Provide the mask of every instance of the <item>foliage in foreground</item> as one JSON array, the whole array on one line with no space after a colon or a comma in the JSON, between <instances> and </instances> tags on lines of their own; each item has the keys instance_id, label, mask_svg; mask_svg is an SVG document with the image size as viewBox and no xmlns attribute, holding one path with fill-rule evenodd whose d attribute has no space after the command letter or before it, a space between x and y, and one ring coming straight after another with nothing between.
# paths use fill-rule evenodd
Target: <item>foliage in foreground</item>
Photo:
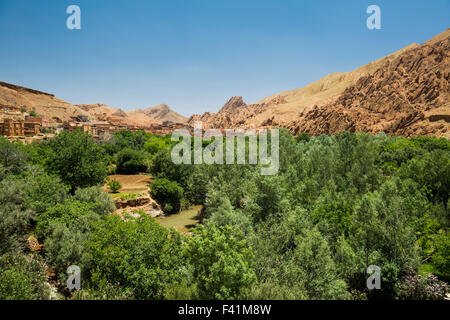
<instances>
[{"instance_id":1,"label":"foliage in foreground","mask_svg":"<svg viewBox=\"0 0 450 320\"><path fill-rule=\"evenodd\" d=\"M25 146L0 139L0 297L6 299L48 299L49 283L67 298L78 299L339 299L442 299L448 291L449 267L449 220L450 142L445 139L388 137L384 135L357 134L345 132L336 136L310 137L304 134L295 138L285 131L280 133L280 169L278 175L261 177L259 167L254 165L174 165L170 159L170 138L136 132L121 131L108 140L96 143L85 132L64 133L47 142ZM178 213L181 205L200 204L203 224L191 229L193 234L184 236L165 229L141 212L135 213L135 217L110 215L115 207L109 195L101 189L109 167L133 173L150 170L156 179L149 189L167 213ZM64 288L68 265L79 265L82 271L82 291L70 292ZM381 267L382 289L369 291L366 286L366 269L370 264ZM30 254L26 240L32 234L44 245L44 252ZM51 279L42 271L45 264L56 273ZM416 274L425 267L437 275Z\"/></svg>"}]
</instances>

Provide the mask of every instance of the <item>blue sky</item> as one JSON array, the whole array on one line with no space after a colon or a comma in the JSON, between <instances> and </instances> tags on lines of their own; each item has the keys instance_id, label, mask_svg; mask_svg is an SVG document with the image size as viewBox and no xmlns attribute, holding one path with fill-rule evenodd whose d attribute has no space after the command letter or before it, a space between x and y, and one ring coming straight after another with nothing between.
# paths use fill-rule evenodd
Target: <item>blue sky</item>
<instances>
[{"instance_id":1,"label":"blue sky","mask_svg":"<svg viewBox=\"0 0 450 320\"><path fill-rule=\"evenodd\" d=\"M372 1L358 0L333 1L269 0L127 0L86 0L82 1L50 0L0 0L0 80L52 93L58 97L72 103L92 103L99 102L127 110L152 106L162 103L168 104L176 111L185 115L207 111L217 111L231 96L242 95L247 103L254 102L268 95L290 89L302 87L332 72L351 70L386 55L414 42L421 43L450 27L450 0L417 1L407 0ZM371 3L381 7L382 30L368 30L366 26L366 9ZM81 30L67 30L66 25L66 9L71 3L81 7Z\"/></svg>"}]
</instances>

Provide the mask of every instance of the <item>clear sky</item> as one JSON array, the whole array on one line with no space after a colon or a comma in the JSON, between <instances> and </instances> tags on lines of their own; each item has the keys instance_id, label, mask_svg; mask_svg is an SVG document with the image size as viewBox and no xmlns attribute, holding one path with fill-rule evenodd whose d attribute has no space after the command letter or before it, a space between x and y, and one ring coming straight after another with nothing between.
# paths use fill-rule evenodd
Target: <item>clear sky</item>
<instances>
[{"instance_id":1,"label":"clear sky","mask_svg":"<svg viewBox=\"0 0 450 320\"><path fill-rule=\"evenodd\" d=\"M421 43L450 27L450 0L385 0L306 1L294 0L80 0L0 0L0 80L52 93L58 97L72 103L103 103L128 110L166 103L179 113L186 115L208 111L217 111L231 96L241 95L248 104L268 95L303 86L333 72L351 70L402 48L414 42ZM368 30L366 26L366 9L371 3L380 6L382 30ZM68 30L66 9L71 3L81 7L81 30Z\"/></svg>"}]
</instances>

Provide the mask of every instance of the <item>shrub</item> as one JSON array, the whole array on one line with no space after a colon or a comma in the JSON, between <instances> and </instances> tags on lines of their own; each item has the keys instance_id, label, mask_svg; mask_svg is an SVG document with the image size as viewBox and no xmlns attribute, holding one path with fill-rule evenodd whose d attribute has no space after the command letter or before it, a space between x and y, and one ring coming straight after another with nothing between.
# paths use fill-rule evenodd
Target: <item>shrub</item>
<instances>
[{"instance_id":1,"label":"shrub","mask_svg":"<svg viewBox=\"0 0 450 320\"><path fill-rule=\"evenodd\" d=\"M53 270L56 274L61 283L65 283L67 279L66 269L71 265L76 265L80 267L82 271L84 270L83 259L82 260L84 249L84 243L90 234L88 229L79 229L74 226L68 226L62 223L52 223L49 228L48 234L46 235L45 246L45 256L46 262L50 264Z\"/></svg>"},{"instance_id":2,"label":"shrub","mask_svg":"<svg viewBox=\"0 0 450 320\"><path fill-rule=\"evenodd\" d=\"M177 183L164 178L156 178L150 185L151 194L156 201L160 203L164 211L169 214L178 213L181 207L181 200L183 196L183 188Z\"/></svg>"},{"instance_id":3,"label":"shrub","mask_svg":"<svg viewBox=\"0 0 450 320\"><path fill-rule=\"evenodd\" d=\"M115 214L93 224L92 235L86 246L86 251L90 259L90 288L101 287L107 283L120 285L125 290L134 290L134 299L162 299L168 282L176 279L180 262L180 245L179 238L176 233L170 234L168 230L156 223L152 217L143 214L137 218L127 216L125 221Z\"/></svg>"},{"instance_id":4,"label":"shrub","mask_svg":"<svg viewBox=\"0 0 450 320\"><path fill-rule=\"evenodd\" d=\"M449 289L446 283L438 280L437 277L432 274L430 274L426 277L417 274L414 270L410 270L409 274L405 276L397 286L398 294L396 299L405 300L443 300L445 297Z\"/></svg>"},{"instance_id":5,"label":"shrub","mask_svg":"<svg viewBox=\"0 0 450 320\"><path fill-rule=\"evenodd\" d=\"M122 186L118 180L114 179L112 179L112 180L108 182L108 186L111 191L111 192L116 193L122 188Z\"/></svg>"},{"instance_id":6,"label":"shrub","mask_svg":"<svg viewBox=\"0 0 450 320\"><path fill-rule=\"evenodd\" d=\"M119 196L120 200L127 200L136 199L139 195L140 194L132 193L126 193L128 194L123 194Z\"/></svg>"},{"instance_id":7,"label":"shrub","mask_svg":"<svg viewBox=\"0 0 450 320\"><path fill-rule=\"evenodd\" d=\"M64 183L70 186L72 192L81 187L88 187L103 184L107 175L106 158L101 147L97 146L90 135L79 130L76 130L72 132L64 131L49 141L47 144L43 143L39 145L39 148L44 148L40 151L44 154L42 161L45 168L49 171L58 175Z\"/></svg>"},{"instance_id":8,"label":"shrub","mask_svg":"<svg viewBox=\"0 0 450 320\"><path fill-rule=\"evenodd\" d=\"M185 254L186 258L193 267L193 277L198 289L199 299L236 299L246 295L248 291L256 281L256 276L252 266L253 252L249 249L245 240L238 236L231 226L219 227L221 228L199 226L194 229L193 236L188 239L185 250Z\"/></svg>"},{"instance_id":9,"label":"shrub","mask_svg":"<svg viewBox=\"0 0 450 320\"><path fill-rule=\"evenodd\" d=\"M51 226L56 223L60 223L67 226L75 226L79 229L88 229L91 221L99 219L100 216L92 211L94 205L87 203L83 203L77 200L69 200L62 204L58 204L41 214L37 222L36 229L36 235L41 239L43 239L50 235Z\"/></svg>"},{"instance_id":10,"label":"shrub","mask_svg":"<svg viewBox=\"0 0 450 320\"><path fill-rule=\"evenodd\" d=\"M47 277L46 276L45 269L42 262L38 260L38 256L33 256L11 255L7 254L0 257L0 300L26 300L49 299L49 288L46 282Z\"/></svg>"},{"instance_id":11,"label":"shrub","mask_svg":"<svg viewBox=\"0 0 450 320\"><path fill-rule=\"evenodd\" d=\"M130 148L126 148L116 154L115 158L115 162L117 166L117 172L125 174L136 174L142 172L147 172L147 167L145 163L145 157L142 152Z\"/></svg>"},{"instance_id":12,"label":"shrub","mask_svg":"<svg viewBox=\"0 0 450 320\"><path fill-rule=\"evenodd\" d=\"M69 265L79 265L84 271L84 260L82 259L84 251L84 243L90 236L91 223L100 219L100 214L93 211L99 208L96 204L86 203L71 199L63 204L59 204L48 210L39 217L36 228L36 235L45 239L44 243L46 250L45 255L47 260L52 266L59 278L63 283L66 279L66 270Z\"/></svg>"},{"instance_id":13,"label":"shrub","mask_svg":"<svg viewBox=\"0 0 450 320\"><path fill-rule=\"evenodd\" d=\"M437 237L436 242L436 250L432 257L432 263L438 271L438 275L442 275L446 279L450 279L450 232L447 231Z\"/></svg>"},{"instance_id":14,"label":"shrub","mask_svg":"<svg viewBox=\"0 0 450 320\"><path fill-rule=\"evenodd\" d=\"M0 254L7 252L18 251L24 247L25 243L25 229L30 226L31 219L33 216L33 212L26 206L24 190L26 189L25 182L10 178L0 182Z\"/></svg>"},{"instance_id":15,"label":"shrub","mask_svg":"<svg viewBox=\"0 0 450 320\"><path fill-rule=\"evenodd\" d=\"M5 137L0 136L0 164L6 172L10 172L14 174L19 173L25 164L26 159L27 161L27 156L18 143L13 143L9 142Z\"/></svg>"},{"instance_id":16,"label":"shrub","mask_svg":"<svg viewBox=\"0 0 450 320\"><path fill-rule=\"evenodd\" d=\"M89 288L75 291L71 297L71 300L128 300L133 298L134 292L133 288L124 288L120 283L112 284L107 282L103 282L94 288Z\"/></svg>"},{"instance_id":17,"label":"shrub","mask_svg":"<svg viewBox=\"0 0 450 320\"><path fill-rule=\"evenodd\" d=\"M92 208L91 210L100 215L104 215L112 212L116 210L115 204L107 192L98 187L94 186L95 187L81 188L77 189L74 196L74 199L84 203L92 204Z\"/></svg>"}]
</instances>

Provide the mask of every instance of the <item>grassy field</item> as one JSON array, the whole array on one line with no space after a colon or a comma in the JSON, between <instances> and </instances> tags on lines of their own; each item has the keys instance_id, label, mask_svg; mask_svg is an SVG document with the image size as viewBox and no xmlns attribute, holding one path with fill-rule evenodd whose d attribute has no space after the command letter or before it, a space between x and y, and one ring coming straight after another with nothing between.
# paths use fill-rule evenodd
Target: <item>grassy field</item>
<instances>
[{"instance_id":1,"label":"grassy field","mask_svg":"<svg viewBox=\"0 0 450 320\"><path fill-rule=\"evenodd\" d=\"M133 193L138 194L142 193L143 194L148 192L149 190L148 184L153 180L151 176L145 175L111 175L107 177L111 180L115 179L121 183L122 187L117 194L110 194L114 197L118 197L125 194L131 194ZM109 189L106 183L103 187L103 189L109 192Z\"/></svg>"},{"instance_id":2,"label":"grassy field","mask_svg":"<svg viewBox=\"0 0 450 320\"><path fill-rule=\"evenodd\" d=\"M159 224L167 228L173 228L181 233L189 233L192 227L199 223L199 221L197 218L198 211L201 209L201 206L193 206L186 210L183 210L179 213L163 217L159 217L155 219Z\"/></svg>"}]
</instances>

